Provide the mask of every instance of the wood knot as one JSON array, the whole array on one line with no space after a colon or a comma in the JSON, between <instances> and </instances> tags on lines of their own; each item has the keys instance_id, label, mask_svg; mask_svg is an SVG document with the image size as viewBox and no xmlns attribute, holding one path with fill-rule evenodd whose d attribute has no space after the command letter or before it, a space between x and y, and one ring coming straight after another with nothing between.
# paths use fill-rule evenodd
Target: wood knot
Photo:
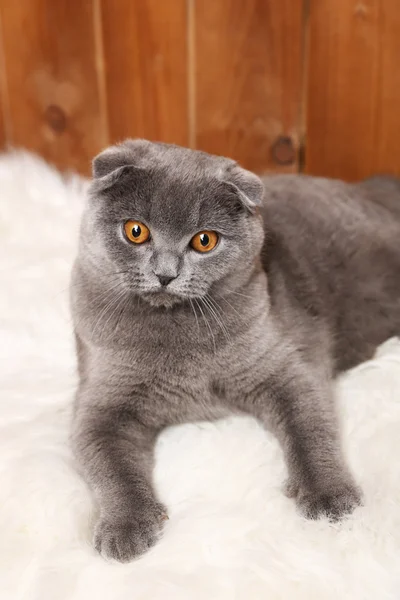
<instances>
[{"instance_id":1,"label":"wood knot","mask_svg":"<svg viewBox=\"0 0 400 600\"><path fill-rule=\"evenodd\" d=\"M272 146L271 151L272 157L275 162L280 165L290 165L294 163L296 158L296 151L293 142L291 138L286 136L279 136Z\"/></svg>"},{"instance_id":2,"label":"wood knot","mask_svg":"<svg viewBox=\"0 0 400 600\"><path fill-rule=\"evenodd\" d=\"M67 118L65 113L59 106L55 105L49 105L45 111L44 115L47 122L52 129L55 133L60 134L65 130L67 122Z\"/></svg>"}]
</instances>

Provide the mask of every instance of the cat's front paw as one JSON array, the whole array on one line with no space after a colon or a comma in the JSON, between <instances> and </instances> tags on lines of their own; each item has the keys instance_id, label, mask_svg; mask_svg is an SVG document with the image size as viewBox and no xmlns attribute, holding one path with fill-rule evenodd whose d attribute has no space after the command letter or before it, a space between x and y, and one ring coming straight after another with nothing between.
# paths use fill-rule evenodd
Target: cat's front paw
<instances>
[{"instance_id":1,"label":"cat's front paw","mask_svg":"<svg viewBox=\"0 0 400 600\"><path fill-rule=\"evenodd\" d=\"M321 517L326 517L332 521L337 521L354 510L358 506L362 504L362 496L360 491L354 483L341 483L331 488L320 491L307 491L300 489L296 497L297 504L304 516L310 519L317 519Z\"/></svg>"},{"instance_id":2,"label":"cat's front paw","mask_svg":"<svg viewBox=\"0 0 400 600\"><path fill-rule=\"evenodd\" d=\"M155 505L154 507L139 511L128 518L105 516L99 520L96 526L94 536L94 545L96 549L104 558L116 560L120 562L127 562L138 557L143 554L156 543L161 534L163 523L168 517L164 509L159 505Z\"/></svg>"}]
</instances>

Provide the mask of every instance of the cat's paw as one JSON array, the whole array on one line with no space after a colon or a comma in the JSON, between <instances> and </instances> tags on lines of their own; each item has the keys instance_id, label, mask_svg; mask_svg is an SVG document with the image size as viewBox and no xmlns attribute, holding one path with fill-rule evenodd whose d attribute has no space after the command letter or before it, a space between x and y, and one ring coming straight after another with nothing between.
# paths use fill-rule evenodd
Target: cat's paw
<instances>
[{"instance_id":1,"label":"cat's paw","mask_svg":"<svg viewBox=\"0 0 400 600\"><path fill-rule=\"evenodd\" d=\"M316 492L304 491L300 488L296 499L298 507L304 516L310 519L317 519L321 517L326 517L332 521L337 521L354 510L358 506L362 504L362 495L357 486L352 483L342 483L330 489Z\"/></svg>"},{"instance_id":2,"label":"cat's paw","mask_svg":"<svg viewBox=\"0 0 400 600\"><path fill-rule=\"evenodd\" d=\"M116 560L120 562L127 562L138 557L143 554L156 543L161 534L163 523L168 518L164 508L160 505L156 504L150 508L146 508L146 510L142 510L128 518L114 517L112 515L101 518L95 527L94 540L94 547L104 558Z\"/></svg>"}]
</instances>

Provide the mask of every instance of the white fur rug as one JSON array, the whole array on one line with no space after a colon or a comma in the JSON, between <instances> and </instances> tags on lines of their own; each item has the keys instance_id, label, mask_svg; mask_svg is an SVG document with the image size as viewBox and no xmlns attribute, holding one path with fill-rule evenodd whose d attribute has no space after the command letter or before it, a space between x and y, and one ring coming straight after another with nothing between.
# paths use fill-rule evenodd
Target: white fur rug
<instances>
[{"instance_id":1,"label":"white fur rug","mask_svg":"<svg viewBox=\"0 0 400 600\"><path fill-rule=\"evenodd\" d=\"M75 469L68 444L69 420L76 379L67 289L85 183L77 178L64 179L39 160L23 153L0 157L0 447L0 600L150 600L367 599L400 599L400 342L392 339L381 348L376 359L347 374L337 386L348 458L365 493L365 504L346 521L334 526L325 521L309 522L298 516L293 503L280 490L286 473L278 444L252 419L233 419L211 424L188 425L167 431L158 442L156 483L159 494L168 507L170 517L162 540L152 551L132 565L108 564L91 549L91 499Z\"/></svg>"}]
</instances>

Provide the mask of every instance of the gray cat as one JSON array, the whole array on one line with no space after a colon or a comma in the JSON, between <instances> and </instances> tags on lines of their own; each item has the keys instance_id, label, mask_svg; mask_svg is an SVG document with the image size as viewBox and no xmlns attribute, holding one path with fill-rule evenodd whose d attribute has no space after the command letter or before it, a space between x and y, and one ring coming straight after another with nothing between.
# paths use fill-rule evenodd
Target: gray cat
<instances>
[{"instance_id":1,"label":"gray cat","mask_svg":"<svg viewBox=\"0 0 400 600\"><path fill-rule=\"evenodd\" d=\"M372 356L377 345L400 331L400 185L396 180L378 179L355 185L304 176L274 176L262 181L229 159L169 145L136 139L108 149L94 159L92 188L82 222L78 259L74 267L71 289L80 379L73 428L73 446L83 472L101 509L94 536L95 547L105 556L125 562L143 553L158 540L167 511L155 496L152 484L153 449L158 433L169 425L236 414L251 414L275 433L283 448L289 475L286 490L307 517L337 519L361 503L361 495L344 461L331 383L334 375Z\"/></svg>"}]
</instances>

